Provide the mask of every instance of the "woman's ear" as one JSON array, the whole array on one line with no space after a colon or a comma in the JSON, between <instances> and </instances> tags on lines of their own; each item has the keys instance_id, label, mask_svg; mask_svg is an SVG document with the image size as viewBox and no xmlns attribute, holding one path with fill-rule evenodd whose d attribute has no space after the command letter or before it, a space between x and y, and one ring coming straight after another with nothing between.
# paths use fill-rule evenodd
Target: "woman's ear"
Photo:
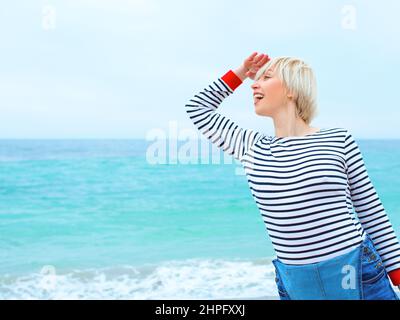
<instances>
[{"instance_id":1,"label":"woman's ear","mask_svg":"<svg viewBox=\"0 0 400 320\"><path fill-rule=\"evenodd\" d=\"M287 97L291 100L295 100L296 99L296 95L292 92L288 91L286 91Z\"/></svg>"},{"instance_id":2,"label":"woman's ear","mask_svg":"<svg viewBox=\"0 0 400 320\"><path fill-rule=\"evenodd\" d=\"M293 95L291 91L289 91L285 86L285 93L288 99L291 99L289 100L293 99Z\"/></svg>"}]
</instances>

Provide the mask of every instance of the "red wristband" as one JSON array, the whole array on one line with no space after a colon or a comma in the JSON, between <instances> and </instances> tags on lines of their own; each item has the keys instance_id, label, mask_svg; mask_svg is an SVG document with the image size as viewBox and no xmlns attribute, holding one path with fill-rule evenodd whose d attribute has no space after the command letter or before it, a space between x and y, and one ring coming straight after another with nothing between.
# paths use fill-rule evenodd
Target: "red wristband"
<instances>
[{"instance_id":1,"label":"red wristband","mask_svg":"<svg viewBox=\"0 0 400 320\"><path fill-rule=\"evenodd\" d=\"M229 70L226 74L221 77L222 80L233 90L235 90L243 81L231 70Z\"/></svg>"},{"instance_id":2,"label":"red wristband","mask_svg":"<svg viewBox=\"0 0 400 320\"><path fill-rule=\"evenodd\" d=\"M400 269L398 269L388 272L388 274L393 284L393 285L398 286L400 285Z\"/></svg>"}]
</instances>

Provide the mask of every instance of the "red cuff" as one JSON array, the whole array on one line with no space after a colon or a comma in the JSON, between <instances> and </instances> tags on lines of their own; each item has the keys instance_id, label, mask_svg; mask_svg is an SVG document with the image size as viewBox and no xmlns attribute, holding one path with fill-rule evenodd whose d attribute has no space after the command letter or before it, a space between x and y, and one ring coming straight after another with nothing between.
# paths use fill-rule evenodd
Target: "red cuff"
<instances>
[{"instance_id":1,"label":"red cuff","mask_svg":"<svg viewBox=\"0 0 400 320\"><path fill-rule=\"evenodd\" d=\"M400 285L400 269L398 269L388 272L388 274L393 284L393 285L398 286Z\"/></svg>"},{"instance_id":2,"label":"red cuff","mask_svg":"<svg viewBox=\"0 0 400 320\"><path fill-rule=\"evenodd\" d=\"M221 79L233 90L235 90L243 81L231 70L230 70L224 75L223 75Z\"/></svg>"}]
</instances>

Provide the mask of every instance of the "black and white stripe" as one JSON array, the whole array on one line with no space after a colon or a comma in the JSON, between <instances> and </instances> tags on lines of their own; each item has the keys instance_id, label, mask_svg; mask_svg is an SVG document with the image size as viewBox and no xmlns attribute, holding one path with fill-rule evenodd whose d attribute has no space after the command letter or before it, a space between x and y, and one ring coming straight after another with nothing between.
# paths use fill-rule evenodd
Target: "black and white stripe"
<instances>
[{"instance_id":1,"label":"black and white stripe","mask_svg":"<svg viewBox=\"0 0 400 320\"><path fill-rule=\"evenodd\" d=\"M357 143L349 131L343 128L325 128L316 133L300 137L290 137L278 138L242 128L216 111L219 106L234 91L219 77L209 86L194 96L186 106L186 110L196 127L215 144L239 160L243 165L253 197L257 204L278 258L284 263L301 265L322 261L348 252L361 243L367 231L374 243L388 272L400 268L400 245L383 206L368 175L363 158Z\"/></svg>"},{"instance_id":2,"label":"black and white stripe","mask_svg":"<svg viewBox=\"0 0 400 320\"><path fill-rule=\"evenodd\" d=\"M252 145L261 138L261 134L252 130L244 130L232 121L215 111L225 98L233 92L221 79L220 79L194 96L186 106L186 110L192 120L198 129L209 139L215 144L229 154L234 156L238 161L243 156Z\"/></svg>"}]
</instances>

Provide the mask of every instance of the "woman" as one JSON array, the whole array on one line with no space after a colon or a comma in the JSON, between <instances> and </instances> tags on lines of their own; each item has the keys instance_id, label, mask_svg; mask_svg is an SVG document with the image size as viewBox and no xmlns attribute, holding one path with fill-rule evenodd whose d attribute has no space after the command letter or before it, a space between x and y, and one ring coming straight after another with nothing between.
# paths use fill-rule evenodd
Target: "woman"
<instances>
[{"instance_id":1,"label":"woman","mask_svg":"<svg viewBox=\"0 0 400 320\"><path fill-rule=\"evenodd\" d=\"M316 82L312 69L300 59L289 57L281 57L270 59L267 55L254 52L236 70L230 70L194 96L185 107L190 118L198 129L215 144L241 162L245 170L251 192L257 204L277 256L273 261L275 267L277 287L281 299L399 299L391 286L389 278L395 286L400 284L400 246L388 217L367 173L361 152L350 131L344 128L318 128L309 126L317 111L316 98ZM243 129L216 111L220 104L248 77L255 81L252 85L255 111L259 115L273 118L276 136L270 136L253 130Z\"/></svg>"}]
</instances>

